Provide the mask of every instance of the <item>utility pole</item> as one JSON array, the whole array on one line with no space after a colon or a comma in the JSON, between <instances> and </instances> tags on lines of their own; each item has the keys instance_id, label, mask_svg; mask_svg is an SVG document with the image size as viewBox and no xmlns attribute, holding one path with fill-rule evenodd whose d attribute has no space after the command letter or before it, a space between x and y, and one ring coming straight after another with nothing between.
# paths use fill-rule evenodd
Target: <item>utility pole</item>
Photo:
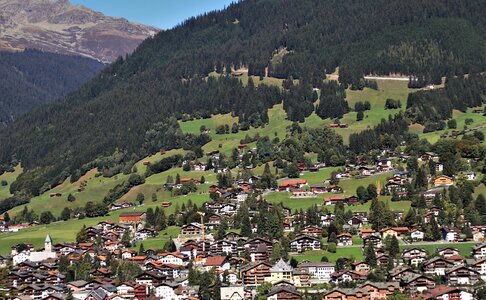
<instances>
[{"instance_id":1,"label":"utility pole","mask_svg":"<svg viewBox=\"0 0 486 300\"><path fill-rule=\"evenodd\" d=\"M203 250L204 253L205 251L205 240L204 223L204 217L205 213L201 212L196 212L200 215L201 219L202 233Z\"/></svg>"}]
</instances>

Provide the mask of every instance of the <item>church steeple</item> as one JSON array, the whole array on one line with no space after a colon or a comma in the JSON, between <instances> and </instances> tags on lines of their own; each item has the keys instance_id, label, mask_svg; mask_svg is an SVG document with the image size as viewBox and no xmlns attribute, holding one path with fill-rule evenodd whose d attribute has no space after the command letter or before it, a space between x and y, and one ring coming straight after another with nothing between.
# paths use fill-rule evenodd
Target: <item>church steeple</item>
<instances>
[{"instance_id":1,"label":"church steeple","mask_svg":"<svg viewBox=\"0 0 486 300\"><path fill-rule=\"evenodd\" d=\"M49 234L47 234L45 241L45 252L52 252L52 240Z\"/></svg>"}]
</instances>

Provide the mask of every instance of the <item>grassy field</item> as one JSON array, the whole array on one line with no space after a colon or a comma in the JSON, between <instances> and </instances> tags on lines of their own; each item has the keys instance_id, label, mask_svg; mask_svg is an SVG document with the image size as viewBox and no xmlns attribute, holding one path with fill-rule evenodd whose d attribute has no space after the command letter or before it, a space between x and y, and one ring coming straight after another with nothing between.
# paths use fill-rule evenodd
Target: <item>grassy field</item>
<instances>
[{"instance_id":1,"label":"grassy field","mask_svg":"<svg viewBox=\"0 0 486 300\"><path fill-rule=\"evenodd\" d=\"M0 182L2 181L6 181L8 185L2 186L4 185L0 185L0 201L5 199L11 196L10 191L10 187L11 183L15 181L18 176L22 173L22 167L19 165L15 167L13 172L6 172L0 175Z\"/></svg>"},{"instance_id":2,"label":"grassy field","mask_svg":"<svg viewBox=\"0 0 486 300\"><path fill-rule=\"evenodd\" d=\"M86 203L90 201L97 202L101 202L111 188L124 181L128 178L126 175L121 174L108 178L97 175L97 170L93 169L80 178L77 182L70 183L69 178L65 180L62 184L46 192L39 196L32 198L30 202L27 206L29 210L32 209L39 214L44 211L51 211L55 216L59 216L62 210L66 207L72 208L77 207L84 207ZM8 213L13 216L22 211L25 206L21 206L13 208ZM83 181L87 183L83 192L78 192L78 189ZM76 200L72 202L67 201L67 198L70 193L75 196ZM50 197L50 193L61 193L62 197Z\"/></svg>"},{"instance_id":3,"label":"grassy field","mask_svg":"<svg viewBox=\"0 0 486 300\"><path fill-rule=\"evenodd\" d=\"M283 104L278 104L268 111L270 122L263 128L252 128L247 131L240 131L235 134L216 134L216 128L220 125L231 125L238 120L229 114L223 115L216 115L209 119L204 119L182 122L179 123L183 131L187 133L199 133L199 129L203 125L211 129L211 135L212 141L205 145L202 149L206 152L215 150L219 150L228 155L230 155L232 150L239 144L240 140L245 138L246 135L253 137L258 133L262 136L268 136L272 138L276 135L282 140L285 136L287 126L291 125L290 121L286 119L286 114L283 108Z\"/></svg>"},{"instance_id":4,"label":"grassy field","mask_svg":"<svg viewBox=\"0 0 486 300\"><path fill-rule=\"evenodd\" d=\"M369 101L371 105L371 110L364 112L365 118L361 121L356 121L357 112L346 113L340 122L348 124L348 128L334 129L337 133L341 135L346 143L348 142L350 134L358 132L372 127L380 122L382 118L388 118L388 115L392 115L398 113L400 109L392 110L385 110L384 106L387 98L391 98L401 100L403 110L405 108L408 95L412 90L407 87L407 82L388 80L377 80L378 86L378 90L366 88L364 90L360 91L347 90L347 98L350 108L354 108L355 103L359 101ZM323 120L314 113L306 119L305 124L310 127L316 127L332 123L332 120Z\"/></svg>"},{"instance_id":5,"label":"grassy field","mask_svg":"<svg viewBox=\"0 0 486 300\"><path fill-rule=\"evenodd\" d=\"M338 258L342 257L349 258L353 258L357 260L361 260L365 258L364 257L362 252L361 247L348 247L346 248L338 247L335 253L331 253L325 250L309 251L305 252L302 254L293 256L296 260L300 262L306 260L314 262L319 262L323 256L327 257L331 263L335 263Z\"/></svg>"},{"instance_id":6,"label":"grassy field","mask_svg":"<svg viewBox=\"0 0 486 300\"><path fill-rule=\"evenodd\" d=\"M482 184L475 189L474 197L476 198L479 194L484 194L482 195L486 196L486 185Z\"/></svg>"},{"instance_id":7,"label":"grassy field","mask_svg":"<svg viewBox=\"0 0 486 300\"><path fill-rule=\"evenodd\" d=\"M457 130L463 130L465 125L465 119L472 119L474 122L466 127L470 128L477 127L486 125L486 118L482 114L474 113L473 114L473 110L478 108L470 108L465 112L463 112L456 110L453 111L453 119L455 119L457 123ZM431 143L437 142L440 138L440 136L446 132L451 132L451 130L449 129L438 131L426 133L422 133L424 126L417 124L413 124L410 128L411 132L418 133L421 138L425 138ZM486 127L481 130L484 133L486 133Z\"/></svg>"},{"instance_id":8,"label":"grassy field","mask_svg":"<svg viewBox=\"0 0 486 300\"><path fill-rule=\"evenodd\" d=\"M471 256L472 251L472 247L477 243L472 242L469 242L465 243L442 243L426 245L420 245L416 246L412 245L400 245L401 249L415 248L416 247L421 249L425 249L429 254L431 254L435 253L438 249L448 247L457 248L460 252L462 256L467 257Z\"/></svg>"},{"instance_id":9,"label":"grassy field","mask_svg":"<svg viewBox=\"0 0 486 300\"><path fill-rule=\"evenodd\" d=\"M180 227L175 226L171 226L164 230L160 232L159 232L158 236L142 241L138 242L135 246L132 247L132 249L138 250L140 246L142 242L146 250L152 248L158 249L163 248L163 247L167 241L168 242L171 238L177 237L180 232Z\"/></svg>"},{"instance_id":10,"label":"grassy field","mask_svg":"<svg viewBox=\"0 0 486 300\"><path fill-rule=\"evenodd\" d=\"M46 225L40 225L17 232L13 233L4 233L0 234L0 254L6 254L10 251L10 247L19 243L31 243L36 247L42 247L46 235L50 234L54 241L54 243L75 241L76 234L81 229L83 225L92 226L104 220L118 222L118 217L122 212L133 211L145 211L150 207L154 208L161 205L162 199L155 202L148 201L141 206L110 212L108 216L93 218L87 218L79 220L75 219L64 222L57 222ZM175 197L170 199L172 206L163 210L166 214L170 214L174 212L176 207L188 202L190 200L194 203L200 206L209 199L209 194L190 194L192 195ZM164 233L157 238L162 240ZM168 235L173 234L169 231Z\"/></svg>"}]
</instances>

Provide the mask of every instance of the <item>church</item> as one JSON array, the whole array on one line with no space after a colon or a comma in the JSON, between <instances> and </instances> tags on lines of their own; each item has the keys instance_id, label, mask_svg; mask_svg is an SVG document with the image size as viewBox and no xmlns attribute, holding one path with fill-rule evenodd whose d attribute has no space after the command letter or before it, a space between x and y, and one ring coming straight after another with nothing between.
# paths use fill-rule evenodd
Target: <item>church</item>
<instances>
[{"instance_id":1,"label":"church","mask_svg":"<svg viewBox=\"0 0 486 300\"><path fill-rule=\"evenodd\" d=\"M19 253L14 249L12 249L12 254L13 264L16 265L20 263L25 261L38 262L43 261L47 259L53 259L57 258L57 254L52 248L52 240L49 234L46 237L44 245L44 251L32 251L29 249L23 251Z\"/></svg>"}]
</instances>

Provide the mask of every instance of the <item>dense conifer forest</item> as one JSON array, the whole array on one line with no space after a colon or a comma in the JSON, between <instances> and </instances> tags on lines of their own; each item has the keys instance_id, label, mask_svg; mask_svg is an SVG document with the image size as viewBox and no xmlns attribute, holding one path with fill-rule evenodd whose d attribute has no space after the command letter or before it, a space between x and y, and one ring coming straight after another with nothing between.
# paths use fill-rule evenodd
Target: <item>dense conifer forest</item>
<instances>
[{"instance_id":1,"label":"dense conifer forest","mask_svg":"<svg viewBox=\"0 0 486 300\"><path fill-rule=\"evenodd\" d=\"M94 60L77 56L69 56L43 52L36 50L27 50L19 53L0 52L0 124L4 125L10 122L21 114L28 112L41 105L66 95L79 87L93 77L103 68L103 64Z\"/></svg>"},{"instance_id":2,"label":"dense conifer forest","mask_svg":"<svg viewBox=\"0 0 486 300\"><path fill-rule=\"evenodd\" d=\"M21 117L0 133L0 170L8 168L14 158L21 161L27 172L18 178L38 187L58 183L71 174L82 172L83 166L121 150L127 153L125 162L153 153L167 136L179 136L176 123L168 134L158 130L170 118L198 117L205 118L213 114L231 112L238 117L241 130L268 122L267 109L283 101L289 120L300 121L312 113L317 96L313 88L322 89L324 95L317 108L317 114L323 118L340 116L350 110L344 98L344 87L361 88L367 84L362 75L399 73L408 75L421 84L437 83L442 76L459 76L486 69L486 2L482 0L459 1L441 0L422 1L378 0L363 1L345 0L247 0L232 5L225 10L190 19L179 26L147 40L129 57L121 58L103 70L97 77L69 96ZM284 89L255 85L249 82L248 87L230 76L230 70L248 66L250 74L262 76L268 71L269 76L300 80L300 86L289 85ZM170 140L163 145L168 149L179 147L184 140L186 147L198 147L205 137L187 136L182 139ZM339 65L341 86L323 85L322 80ZM217 79L206 77L214 71L225 75ZM14 191L22 190L22 184L15 184Z\"/></svg>"}]
</instances>

